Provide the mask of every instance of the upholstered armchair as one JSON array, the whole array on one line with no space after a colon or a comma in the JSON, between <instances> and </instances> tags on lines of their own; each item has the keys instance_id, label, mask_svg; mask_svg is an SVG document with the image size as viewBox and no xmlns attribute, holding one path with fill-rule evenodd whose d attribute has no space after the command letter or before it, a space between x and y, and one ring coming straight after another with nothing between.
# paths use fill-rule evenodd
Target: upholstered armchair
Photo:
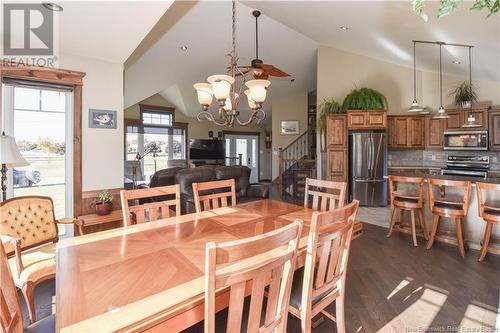
<instances>
[{"instance_id":1,"label":"upholstered armchair","mask_svg":"<svg viewBox=\"0 0 500 333\"><path fill-rule=\"evenodd\" d=\"M34 290L39 283L55 277L55 253L58 236L57 223L72 223L74 219L66 218L59 221L55 219L53 203L51 198L38 196L27 196L14 198L0 203L0 236L4 244L13 278L17 287L22 290L28 309L31 324L36 321L36 316L34 302Z\"/></svg>"}]
</instances>

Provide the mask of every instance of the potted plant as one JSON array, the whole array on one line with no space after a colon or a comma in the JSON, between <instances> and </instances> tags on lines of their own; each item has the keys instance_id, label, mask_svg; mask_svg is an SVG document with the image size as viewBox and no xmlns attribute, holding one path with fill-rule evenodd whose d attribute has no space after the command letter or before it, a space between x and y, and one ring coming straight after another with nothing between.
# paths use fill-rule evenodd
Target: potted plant
<instances>
[{"instance_id":1,"label":"potted plant","mask_svg":"<svg viewBox=\"0 0 500 333\"><path fill-rule=\"evenodd\" d=\"M319 112L317 117L316 126L316 133L320 134L321 146L322 150L324 150L325 144L325 137L324 133L326 128L326 118L328 114L336 114L345 112L345 110L340 103L339 103L332 98L328 99L324 99L323 103L319 107Z\"/></svg>"},{"instance_id":2,"label":"potted plant","mask_svg":"<svg viewBox=\"0 0 500 333\"><path fill-rule=\"evenodd\" d=\"M386 109L387 105L387 100L385 96L379 92L373 89L369 88L361 88L352 90L345 98L343 104L343 108L347 110L381 110Z\"/></svg>"},{"instance_id":3,"label":"potted plant","mask_svg":"<svg viewBox=\"0 0 500 333\"><path fill-rule=\"evenodd\" d=\"M457 86L449 95L454 97L454 105L464 108L471 108L472 104L478 101L477 93L472 85L467 82L463 82Z\"/></svg>"},{"instance_id":4,"label":"potted plant","mask_svg":"<svg viewBox=\"0 0 500 333\"><path fill-rule=\"evenodd\" d=\"M110 213L112 209L112 202L113 198L111 194L106 190L102 190L99 194L97 201L95 203L96 214L102 216L102 215L106 215Z\"/></svg>"}]
</instances>

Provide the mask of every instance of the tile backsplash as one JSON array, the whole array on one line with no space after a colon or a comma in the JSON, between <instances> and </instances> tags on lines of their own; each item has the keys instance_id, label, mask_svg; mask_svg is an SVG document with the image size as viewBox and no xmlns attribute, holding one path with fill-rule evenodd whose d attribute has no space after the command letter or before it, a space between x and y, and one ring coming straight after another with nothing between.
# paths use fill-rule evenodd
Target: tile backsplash
<instances>
[{"instance_id":1,"label":"tile backsplash","mask_svg":"<svg viewBox=\"0 0 500 333\"><path fill-rule=\"evenodd\" d=\"M398 166L403 167L438 167L440 168L446 166L447 155L466 156L482 156L486 155L490 156L490 170L500 170L500 152L488 151L480 152L482 151L470 151L466 152L456 151L421 150L420 150L410 150L406 151L388 151L388 167L394 167Z\"/></svg>"}]
</instances>

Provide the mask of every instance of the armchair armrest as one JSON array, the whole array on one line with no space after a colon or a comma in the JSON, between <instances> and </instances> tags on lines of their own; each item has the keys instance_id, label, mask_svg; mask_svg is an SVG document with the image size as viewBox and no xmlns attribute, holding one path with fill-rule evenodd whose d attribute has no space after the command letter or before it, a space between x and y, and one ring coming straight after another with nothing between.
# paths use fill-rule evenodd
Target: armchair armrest
<instances>
[{"instance_id":1,"label":"armchair armrest","mask_svg":"<svg viewBox=\"0 0 500 333\"><path fill-rule=\"evenodd\" d=\"M56 220L56 223L61 224L73 224L75 219L71 217L66 217Z\"/></svg>"},{"instance_id":2,"label":"armchair armrest","mask_svg":"<svg viewBox=\"0 0 500 333\"><path fill-rule=\"evenodd\" d=\"M6 235L0 235L0 237L2 244L7 248L6 252L11 252L7 250L11 247L7 245L15 246L14 247L14 251L16 260L17 276L18 278L24 269L24 266L22 261L21 250L21 239Z\"/></svg>"},{"instance_id":3,"label":"armchair armrest","mask_svg":"<svg viewBox=\"0 0 500 333\"><path fill-rule=\"evenodd\" d=\"M269 185L265 184L252 184L248 187L247 192L247 196L249 197L264 198L268 198L269 196Z\"/></svg>"}]
</instances>

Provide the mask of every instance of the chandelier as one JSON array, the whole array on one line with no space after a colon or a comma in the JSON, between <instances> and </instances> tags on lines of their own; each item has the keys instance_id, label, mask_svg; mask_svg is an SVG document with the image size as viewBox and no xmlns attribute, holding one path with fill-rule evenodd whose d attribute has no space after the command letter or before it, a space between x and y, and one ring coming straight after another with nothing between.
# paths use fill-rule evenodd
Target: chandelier
<instances>
[{"instance_id":1,"label":"chandelier","mask_svg":"<svg viewBox=\"0 0 500 333\"><path fill-rule=\"evenodd\" d=\"M227 55L230 59L227 74L220 74L209 76L207 79L208 83L197 83L193 85L196 91L198 100L202 108L197 117L198 120L207 120L219 126L224 126L233 127L236 123L242 126L250 125L254 120L258 123L262 122L266 117L265 113L262 109L262 105L266 98L268 88L271 82L267 80L255 79L247 81L245 78L246 68L238 66L238 56L236 50L236 21L235 17L236 11L236 7L235 0L232 0L232 51ZM240 118L240 112L238 109L238 105L243 94L246 95L248 105L251 111L249 118L243 122ZM214 115L208 110L214 98L216 99L219 109L218 115Z\"/></svg>"}]
</instances>

